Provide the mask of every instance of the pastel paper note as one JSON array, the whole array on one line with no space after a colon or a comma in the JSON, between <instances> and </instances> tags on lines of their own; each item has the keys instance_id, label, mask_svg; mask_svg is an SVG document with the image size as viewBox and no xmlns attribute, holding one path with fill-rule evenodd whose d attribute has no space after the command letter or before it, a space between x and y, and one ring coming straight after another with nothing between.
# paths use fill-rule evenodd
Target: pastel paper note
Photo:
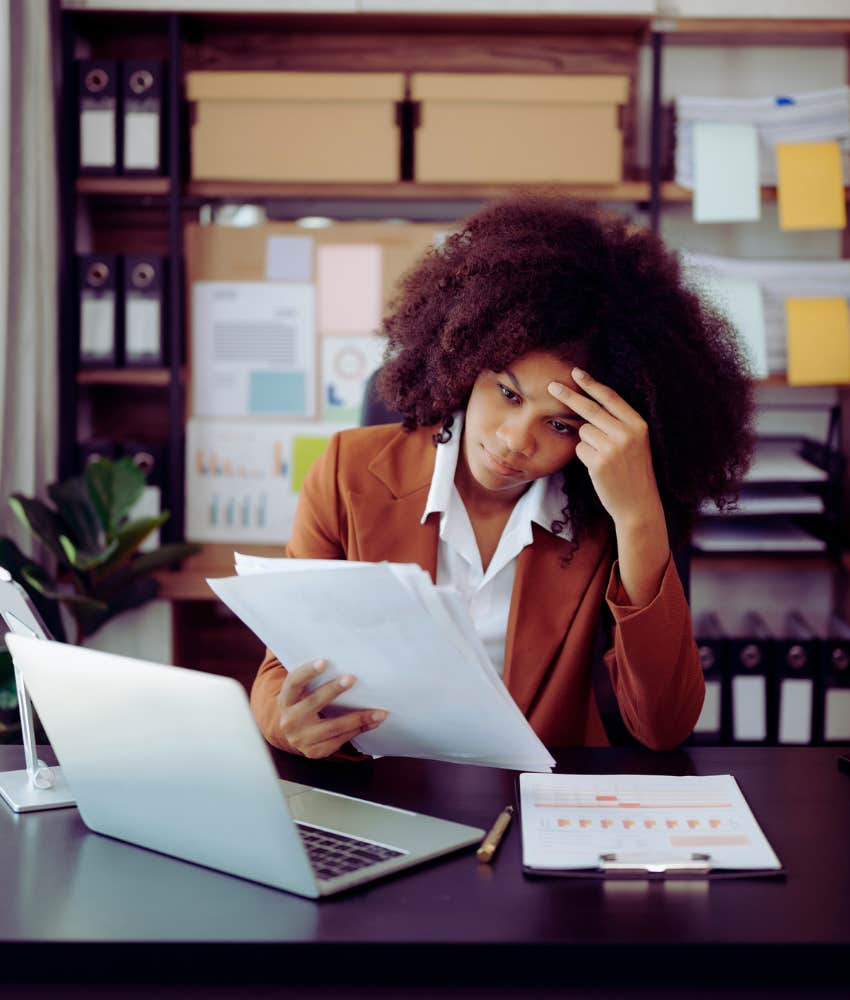
<instances>
[{"instance_id":1,"label":"pastel paper note","mask_svg":"<svg viewBox=\"0 0 850 1000\"><path fill-rule=\"evenodd\" d=\"M840 147L836 141L830 142L783 144L776 145L779 219L781 229L787 230L810 229L843 229L846 225L846 208Z\"/></svg>"},{"instance_id":2,"label":"pastel paper note","mask_svg":"<svg viewBox=\"0 0 850 1000\"><path fill-rule=\"evenodd\" d=\"M850 383L850 311L846 298L799 298L786 300L788 369L787 376L789 384L806 385Z\"/></svg>"},{"instance_id":3,"label":"pastel paper note","mask_svg":"<svg viewBox=\"0 0 850 1000\"><path fill-rule=\"evenodd\" d=\"M740 279L707 270L700 273L700 280L708 298L731 322L738 334L750 363L750 372L754 378L767 378L768 371L767 343L763 297L761 288L757 281L749 279Z\"/></svg>"},{"instance_id":4,"label":"pastel paper note","mask_svg":"<svg viewBox=\"0 0 850 1000\"><path fill-rule=\"evenodd\" d=\"M698 222L754 221L760 218L761 202L759 181L758 136L754 125L744 123L700 122L693 125L694 173L693 218Z\"/></svg>"},{"instance_id":5,"label":"pastel paper note","mask_svg":"<svg viewBox=\"0 0 850 1000\"><path fill-rule=\"evenodd\" d=\"M317 307L318 330L322 333L339 334L368 334L377 331L380 324L382 307L382 250L378 244L326 244L317 249L318 302Z\"/></svg>"},{"instance_id":6,"label":"pastel paper note","mask_svg":"<svg viewBox=\"0 0 850 1000\"><path fill-rule=\"evenodd\" d=\"M306 236L272 235L266 240L266 259L265 268L267 281L311 282L313 278L313 254L314 242L312 238Z\"/></svg>"}]
</instances>

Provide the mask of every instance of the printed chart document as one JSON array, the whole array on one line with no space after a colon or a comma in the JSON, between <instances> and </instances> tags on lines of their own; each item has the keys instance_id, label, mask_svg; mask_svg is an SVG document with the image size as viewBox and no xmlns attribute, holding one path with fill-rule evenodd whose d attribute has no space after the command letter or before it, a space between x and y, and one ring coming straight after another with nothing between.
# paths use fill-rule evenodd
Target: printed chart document
<instances>
[{"instance_id":1,"label":"printed chart document","mask_svg":"<svg viewBox=\"0 0 850 1000\"><path fill-rule=\"evenodd\" d=\"M456 591L434 586L428 574L417 565L316 560L252 558L236 554L237 576L206 581L216 594L289 667L320 657L328 660L328 667L316 680L317 685L348 672L358 681L333 702L337 711L364 708L385 709L389 716L379 727L352 740L356 748L365 754L416 757L526 771L549 771L555 763L508 692L492 664Z\"/></svg>"},{"instance_id":2,"label":"printed chart document","mask_svg":"<svg viewBox=\"0 0 850 1000\"><path fill-rule=\"evenodd\" d=\"M693 776L536 774L520 774L521 827L524 871L534 874L600 874L600 855L616 855L618 859L645 859L646 863L689 858L694 854L707 855L712 875L781 875L781 864L755 819L734 778L730 775Z\"/></svg>"}]
</instances>

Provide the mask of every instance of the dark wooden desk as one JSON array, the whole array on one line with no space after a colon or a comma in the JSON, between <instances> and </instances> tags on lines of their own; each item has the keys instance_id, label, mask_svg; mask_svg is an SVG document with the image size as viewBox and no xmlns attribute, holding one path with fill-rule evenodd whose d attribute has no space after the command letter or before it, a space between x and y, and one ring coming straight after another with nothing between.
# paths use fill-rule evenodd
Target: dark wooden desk
<instances>
[{"instance_id":1,"label":"dark wooden desk","mask_svg":"<svg viewBox=\"0 0 850 1000\"><path fill-rule=\"evenodd\" d=\"M733 773L787 871L787 878L660 883L525 878L521 873L519 824L514 823L492 866L480 866L469 851L318 904L89 833L75 809L16 816L0 803L0 981L44 977L77 980L299 984L476 984L493 986L636 984L796 984L807 997L815 987L847 988L850 977L850 777L836 770L837 750L822 748L691 748L666 754L620 749L559 752L560 770L579 772ZM348 765L295 759L277 756L282 776L485 827L514 796L514 773L393 758ZM23 766L20 748L0 748L0 770Z\"/></svg>"}]
</instances>

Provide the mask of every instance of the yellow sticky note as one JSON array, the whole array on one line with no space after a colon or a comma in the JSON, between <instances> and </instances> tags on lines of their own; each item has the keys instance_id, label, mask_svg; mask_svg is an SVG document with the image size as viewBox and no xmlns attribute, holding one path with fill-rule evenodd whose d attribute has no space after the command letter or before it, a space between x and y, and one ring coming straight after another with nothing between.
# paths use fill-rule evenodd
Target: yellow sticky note
<instances>
[{"instance_id":1,"label":"yellow sticky note","mask_svg":"<svg viewBox=\"0 0 850 1000\"><path fill-rule=\"evenodd\" d=\"M850 311L847 298L797 298L785 300L787 331L787 376L789 384L833 384L850 382Z\"/></svg>"},{"instance_id":2,"label":"yellow sticky note","mask_svg":"<svg viewBox=\"0 0 850 1000\"><path fill-rule=\"evenodd\" d=\"M292 477L291 484L292 492L300 492L304 478L313 462L321 455L330 440L330 436L309 436L296 434L293 441Z\"/></svg>"},{"instance_id":3,"label":"yellow sticky note","mask_svg":"<svg viewBox=\"0 0 850 1000\"><path fill-rule=\"evenodd\" d=\"M776 146L779 220L781 229L843 229L846 225L846 210L841 157L839 143L834 142L782 144Z\"/></svg>"}]
</instances>

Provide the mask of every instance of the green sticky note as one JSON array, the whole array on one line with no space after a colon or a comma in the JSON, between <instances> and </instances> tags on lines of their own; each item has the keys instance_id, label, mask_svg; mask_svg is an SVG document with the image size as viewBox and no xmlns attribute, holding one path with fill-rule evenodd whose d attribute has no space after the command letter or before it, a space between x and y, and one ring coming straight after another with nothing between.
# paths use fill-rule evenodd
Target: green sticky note
<instances>
[{"instance_id":1,"label":"green sticky note","mask_svg":"<svg viewBox=\"0 0 850 1000\"><path fill-rule=\"evenodd\" d=\"M291 481L292 491L298 493L301 489L304 478L313 462L322 454L330 440L330 436L315 436L295 435L293 442L292 476Z\"/></svg>"}]
</instances>

